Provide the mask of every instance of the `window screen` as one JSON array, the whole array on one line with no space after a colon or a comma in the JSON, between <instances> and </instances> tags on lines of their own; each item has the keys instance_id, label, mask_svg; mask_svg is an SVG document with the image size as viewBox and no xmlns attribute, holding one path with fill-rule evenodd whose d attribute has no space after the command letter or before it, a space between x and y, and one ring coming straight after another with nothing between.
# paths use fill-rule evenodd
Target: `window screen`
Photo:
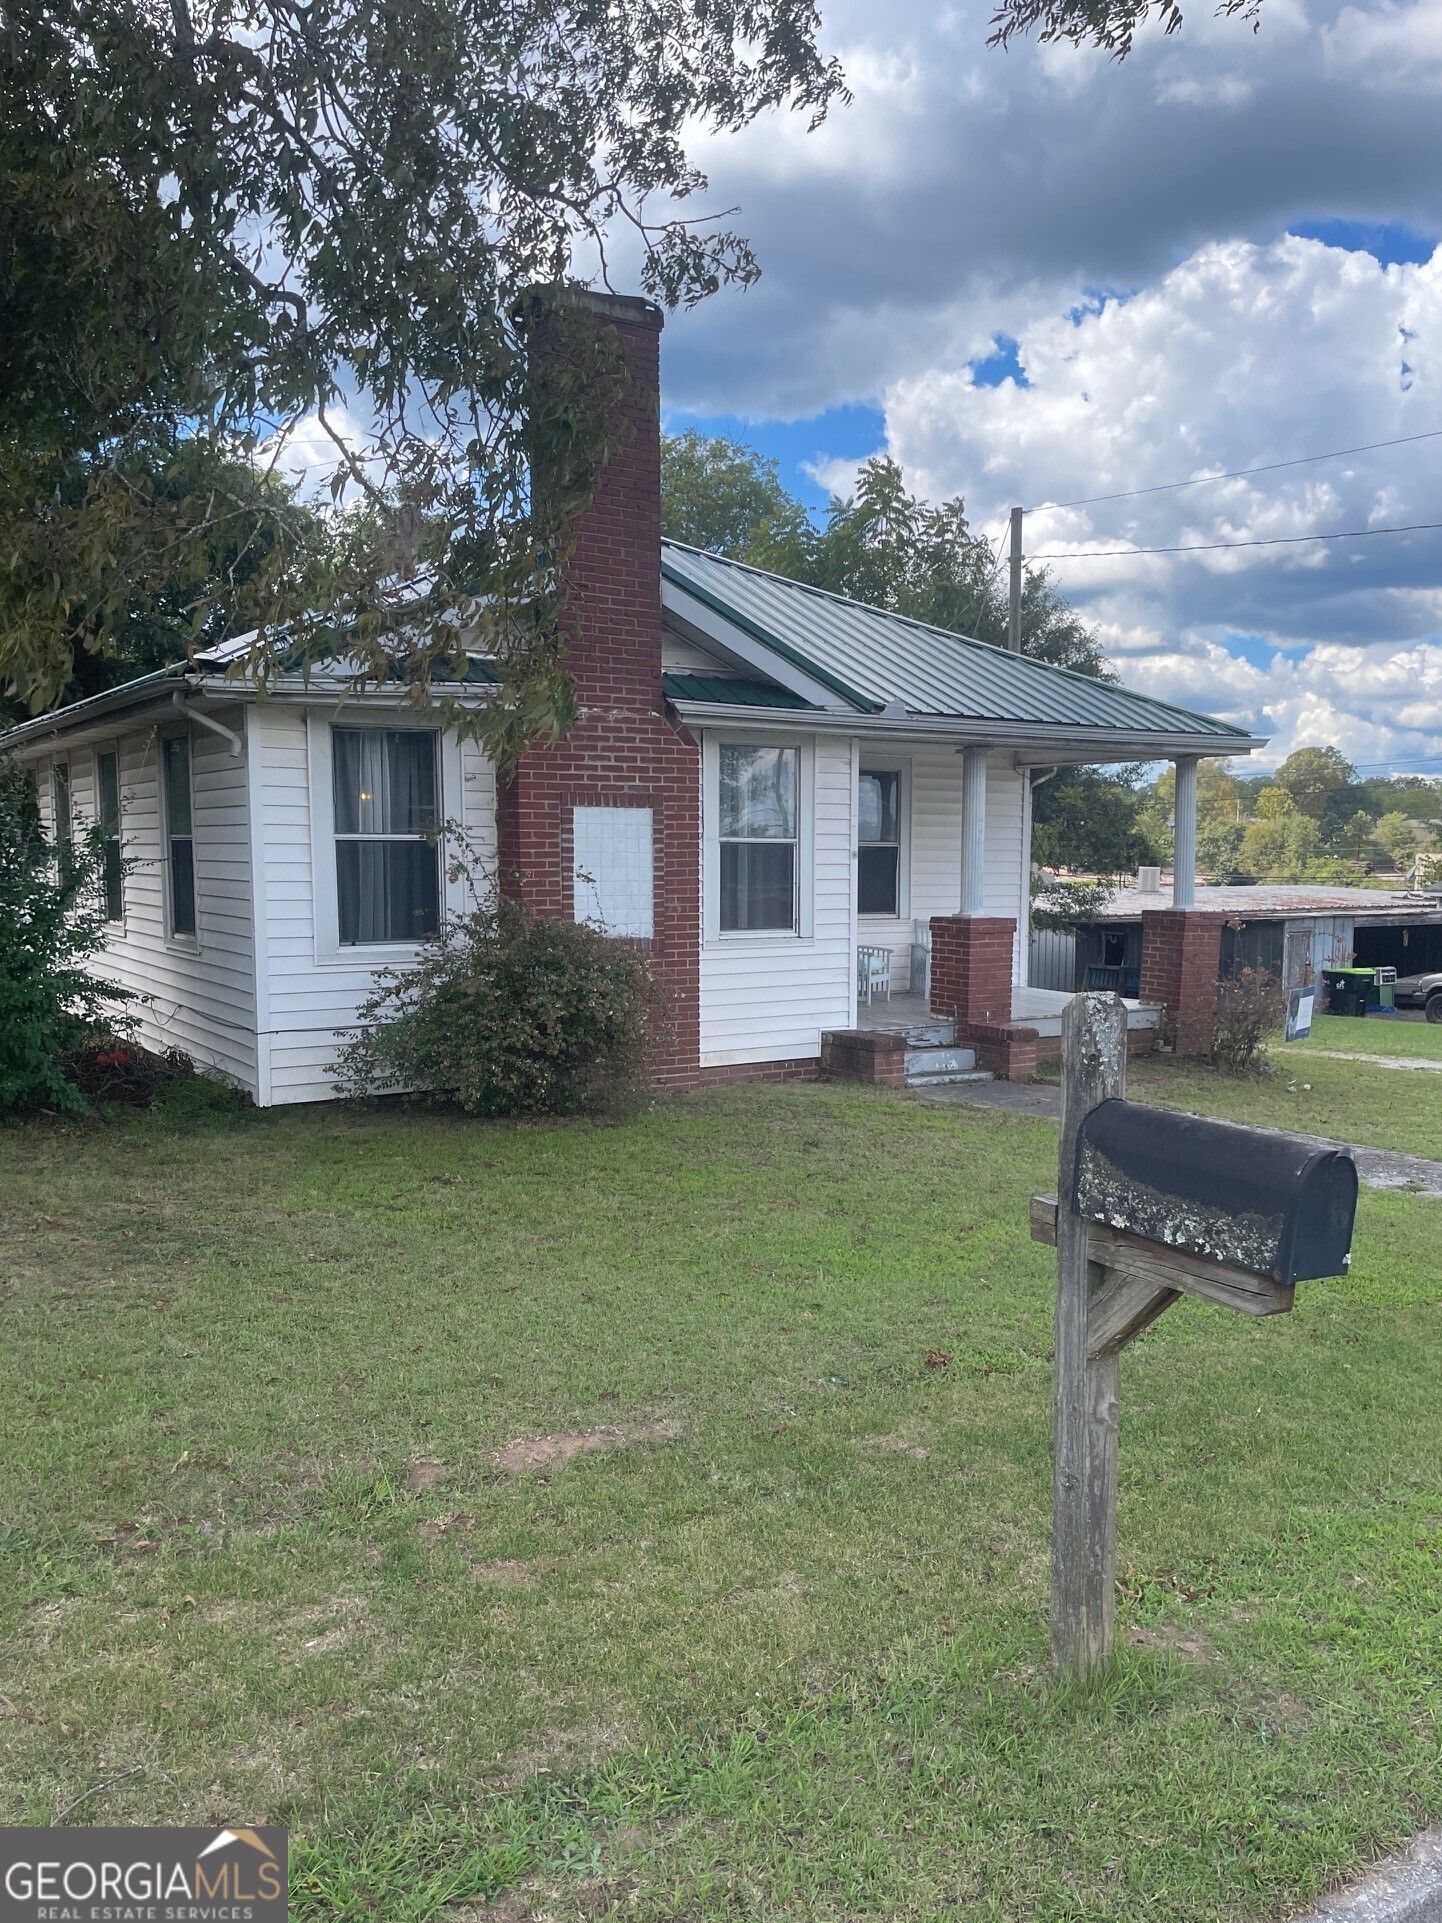
<instances>
[{"instance_id":1,"label":"window screen","mask_svg":"<svg viewBox=\"0 0 1442 1923\"><path fill-rule=\"evenodd\" d=\"M438 737L430 731L338 727L332 731L339 938L342 945L420 941L438 931L440 900Z\"/></svg>"},{"instance_id":2,"label":"window screen","mask_svg":"<svg viewBox=\"0 0 1442 1923\"><path fill-rule=\"evenodd\" d=\"M166 737L162 743L169 878L169 909L171 934L184 936L193 935L196 929L196 910L189 737Z\"/></svg>"},{"instance_id":3,"label":"window screen","mask_svg":"<svg viewBox=\"0 0 1442 1923\"><path fill-rule=\"evenodd\" d=\"M654 934L653 810L639 807L577 807L573 813L574 919L597 926L617 937L651 938Z\"/></svg>"},{"instance_id":4,"label":"window screen","mask_svg":"<svg viewBox=\"0 0 1442 1923\"><path fill-rule=\"evenodd\" d=\"M121 851L121 820L117 754L113 751L97 754L96 763L100 825L103 839L102 891L105 919L111 923L123 920L123 869Z\"/></svg>"},{"instance_id":5,"label":"window screen","mask_svg":"<svg viewBox=\"0 0 1442 1923\"><path fill-rule=\"evenodd\" d=\"M719 751L720 922L722 931L765 930L794 930L797 923L797 822L798 754L797 748L723 744Z\"/></svg>"},{"instance_id":6,"label":"window screen","mask_svg":"<svg viewBox=\"0 0 1442 1923\"><path fill-rule=\"evenodd\" d=\"M894 770L861 769L859 779L858 880L858 912L863 915L897 916L900 912L900 774Z\"/></svg>"}]
</instances>

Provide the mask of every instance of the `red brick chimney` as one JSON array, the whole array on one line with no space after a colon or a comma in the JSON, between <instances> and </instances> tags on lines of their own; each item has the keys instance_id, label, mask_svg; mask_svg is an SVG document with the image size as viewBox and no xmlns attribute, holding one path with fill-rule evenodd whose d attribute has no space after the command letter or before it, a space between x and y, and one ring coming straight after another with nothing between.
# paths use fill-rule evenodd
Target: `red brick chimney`
<instances>
[{"instance_id":1,"label":"red brick chimney","mask_svg":"<svg viewBox=\"0 0 1442 1923\"><path fill-rule=\"evenodd\" d=\"M622 406L633 430L603 469L592 503L581 522L569 574L568 665L576 685L577 717L562 741L525 752L514 775L498 787L498 835L502 889L543 914L571 919L576 914L575 810L650 810L653 871L651 957L669 1007L667 1033L656 1040L657 1082L682 1086L699 1080L700 823L700 757L698 747L665 717L661 683L659 343L663 317L658 307L643 299L588 293L578 296L618 332L630 378Z\"/></svg>"}]
</instances>

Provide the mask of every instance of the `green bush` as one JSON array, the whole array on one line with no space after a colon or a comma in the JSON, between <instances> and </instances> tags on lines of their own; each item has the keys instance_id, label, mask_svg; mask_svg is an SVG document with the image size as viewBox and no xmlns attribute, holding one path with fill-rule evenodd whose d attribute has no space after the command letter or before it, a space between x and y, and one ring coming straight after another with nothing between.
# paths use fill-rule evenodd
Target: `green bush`
<instances>
[{"instance_id":1,"label":"green bush","mask_svg":"<svg viewBox=\"0 0 1442 1923\"><path fill-rule=\"evenodd\" d=\"M9 759L0 758L0 1112L38 1107L73 1112L86 1109L86 1098L66 1074L66 1058L99 1034L114 1031L132 992L96 979L83 964L103 946L104 928L100 883L104 842L98 829L76 832L67 846L57 850L44 836L32 777Z\"/></svg>"},{"instance_id":2,"label":"green bush","mask_svg":"<svg viewBox=\"0 0 1442 1923\"><path fill-rule=\"evenodd\" d=\"M331 1070L343 1095L368 1096L397 1091L425 1092L454 1100L467 1112L478 1116L616 1114L635 1109L646 1086L649 1034L660 1003L642 951L582 924L536 916L518 904L493 897L446 932L410 971L385 970L358 1016L363 1027L346 1042Z\"/></svg>"}]
</instances>

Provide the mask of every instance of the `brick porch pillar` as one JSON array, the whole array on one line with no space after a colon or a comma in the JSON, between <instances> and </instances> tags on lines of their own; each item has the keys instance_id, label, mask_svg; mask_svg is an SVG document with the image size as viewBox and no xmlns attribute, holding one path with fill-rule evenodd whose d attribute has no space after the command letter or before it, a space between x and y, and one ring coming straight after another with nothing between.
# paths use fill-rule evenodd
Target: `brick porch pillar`
<instances>
[{"instance_id":1,"label":"brick porch pillar","mask_svg":"<svg viewBox=\"0 0 1442 1923\"><path fill-rule=\"evenodd\" d=\"M1027 1079L1036 1071L1037 1031L1011 1021L1013 959L1016 925L1012 918L959 915L932 918L931 1012L954 1019L957 1043L974 1048L979 1064L1008 1079Z\"/></svg>"},{"instance_id":2,"label":"brick porch pillar","mask_svg":"<svg viewBox=\"0 0 1442 1923\"><path fill-rule=\"evenodd\" d=\"M1184 909L1163 909L1143 912L1140 981L1140 1000L1165 1005L1172 1019L1175 1051L1180 1055L1206 1057L1211 1055L1219 978L1222 929L1225 915Z\"/></svg>"}]
</instances>

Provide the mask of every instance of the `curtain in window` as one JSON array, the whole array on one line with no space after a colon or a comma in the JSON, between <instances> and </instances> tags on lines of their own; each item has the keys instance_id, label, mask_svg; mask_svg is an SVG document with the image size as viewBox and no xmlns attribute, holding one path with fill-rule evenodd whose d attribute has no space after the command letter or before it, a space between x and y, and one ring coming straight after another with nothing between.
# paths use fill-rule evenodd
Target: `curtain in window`
<instances>
[{"instance_id":1,"label":"curtain in window","mask_svg":"<svg viewBox=\"0 0 1442 1923\"><path fill-rule=\"evenodd\" d=\"M419 942L439 928L439 850L432 838L438 825L437 736L424 730L338 729L332 731L339 935L342 945L382 942Z\"/></svg>"},{"instance_id":2,"label":"curtain in window","mask_svg":"<svg viewBox=\"0 0 1442 1923\"><path fill-rule=\"evenodd\" d=\"M121 826L117 755L113 752L98 754L96 763L99 794L99 812L103 838L102 885L105 919L116 923L123 918L123 868L121 852Z\"/></svg>"},{"instance_id":3,"label":"curtain in window","mask_svg":"<svg viewBox=\"0 0 1442 1923\"><path fill-rule=\"evenodd\" d=\"M899 913L899 804L900 776L895 770L862 770L859 775L858 798L858 910L859 914L895 916Z\"/></svg>"},{"instance_id":4,"label":"curtain in window","mask_svg":"<svg viewBox=\"0 0 1442 1923\"><path fill-rule=\"evenodd\" d=\"M796 924L797 749L724 743L719 750L720 926L723 931L792 930Z\"/></svg>"},{"instance_id":5,"label":"curtain in window","mask_svg":"<svg viewBox=\"0 0 1442 1923\"><path fill-rule=\"evenodd\" d=\"M192 935L196 928L195 890L189 738L178 735L163 740L164 781L169 864L171 932L177 935Z\"/></svg>"}]
</instances>

